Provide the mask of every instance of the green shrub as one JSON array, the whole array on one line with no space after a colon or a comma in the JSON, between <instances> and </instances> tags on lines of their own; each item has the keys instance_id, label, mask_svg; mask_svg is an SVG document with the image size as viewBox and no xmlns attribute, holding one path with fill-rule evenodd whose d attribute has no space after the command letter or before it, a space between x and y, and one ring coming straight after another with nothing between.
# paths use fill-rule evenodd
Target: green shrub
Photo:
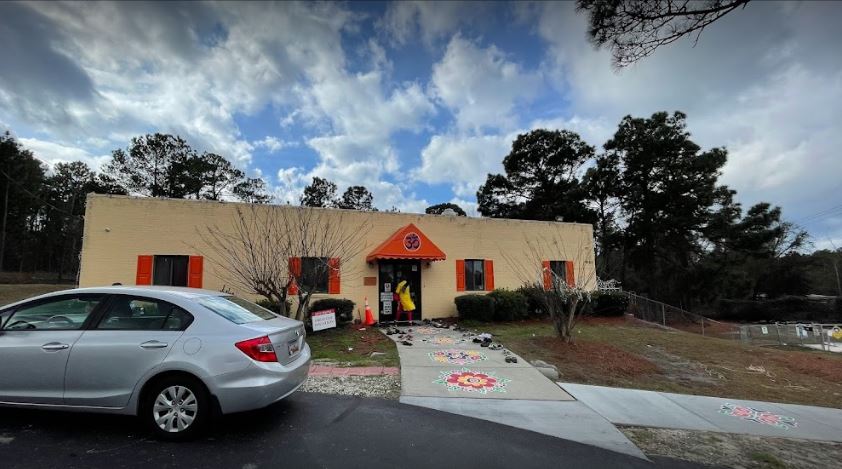
<instances>
[{"instance_id":1,"label":"green shrub","mask_svg":"<svg viewBox=\"0 0 842 469\"><path fill-rule=\"evenodd\" d=\"M276 313L281 314L280 303L271 301L267 299L260 299L256 301L256 304ZM287 316L290 314L291 306L291 301L286 301L286 307L285 311Z\"/></svg>"},{"instance_id":2,"label":"green shrub","mask_svg":"<svg viewBox=\"0 0 842 469\"><path fill-rule=\"evenodd\" d=\"M325 298L314 301L310 304L309 311L319 311L323 310L334 309L336 312L337 323L347 323L352 322L354 318L353 313L354 313L355 303L352 301L347 299L333 298Z\"/></svg>"},{"instance_id":3,"label":"green shrub","mask_svg":"<svg viewBox=\"0 0 842 469\"><path fill-rule=\"evenodd\" d=\"M495 304L494 299L486 295L469 294L455 297L455 302L459 318L469 320L477 320L487 322L494 320L494 314Z\"/></svg>"},{"instance_id":4,"label":"green shrub","mask_svg":"<svg viewBox=\"0 0 842 469\"><path fill-rule=\"evenodd\" d=\"M494 320L503 321L521 320L528 318L527 299L520 291L512 291L505 289L496 289L487 295L494 300Z\"/></svg>"},{"instance_id":5,"label":"green shrub","mask_svg":"<svg viewBox=\"0 0 842 469\"><path fill-rule=\"evenodd\" d=\"M519 293L525 298L526 302L528 316L535 317L542 317L547 315L546 306L542 298L544 292L531 286L522 286L516 291Z\"/></svg>"},{"instance_id":6,"label":"green shrub","mask_svg":"<svg viewBox=\"0 0 842 469\"><path fill-rule=\"evenodd\" d=\"M627 311L629 303L628 295L618 292L603 292L592 295L591 308L591 314L595 316L622 316Z\"/></svg>"}]
</instances>

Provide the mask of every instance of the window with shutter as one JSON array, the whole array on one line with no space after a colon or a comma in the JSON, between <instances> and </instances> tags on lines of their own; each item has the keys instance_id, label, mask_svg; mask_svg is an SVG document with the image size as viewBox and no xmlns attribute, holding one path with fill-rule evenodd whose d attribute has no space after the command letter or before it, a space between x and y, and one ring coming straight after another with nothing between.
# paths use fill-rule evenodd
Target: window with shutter
<instances>
[{"instance_id":1,"label":"window with shutter","mask_svg":"<svg viewBox=\"0 0 842 469\"><path fill-rule=\"evenodd\" d=\"M456 286L457 291L465 291L465 286L466 281L465 276L465 261L460 259L461 260L456 260Z\"/></svg>"},{"instance_id":2,"label":"window with shutter","mask_svg":"<svg viewBox=\"0 0 842 469\"><path fill-rule=\"evenodd\" d=\"M340 294L340 260L337 258L332 258L328 260L328 294Z\"/></svg>"},{"instance_id":3,"label":"window with shutter","mask_svg":"<svg viewBox=\"0 0 842 469\"><path fill-rule=\"evenodd\" d=\"M152 274L153 256L149 255L140 255L137 257L136 276L136 285L152 285Z\"/></svg>"}]
</instances>

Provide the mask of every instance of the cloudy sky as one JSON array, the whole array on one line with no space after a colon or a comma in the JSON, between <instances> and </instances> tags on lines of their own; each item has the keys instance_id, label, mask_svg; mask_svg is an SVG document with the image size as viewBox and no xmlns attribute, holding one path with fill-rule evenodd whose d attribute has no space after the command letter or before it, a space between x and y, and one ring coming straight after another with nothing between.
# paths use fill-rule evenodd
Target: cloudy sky
<instances>
[{"instance_id":1,"label":"cloudy sky","mask_svg":"<svg viewBox=\"0 0 842 469\"><path fill-rule=\"evenodd\" d=\"M585 18L576 14L572 4L385 3L255 4L233 3L38 3L0 3L0 44L4 44L0 74L0 122L47 163L81 159L98 168L114 148L125 147L131 137L151 131L181 134L198 149L219 152L270 183L280 200L294 200L313 175L328 177L341 187L360 183L372 190L378 207L420 212L429 204L452 201L475 211L475 192L488 172L498 172L516 134L537 127L572 129L596 146L602 146L625 114L644 116L662 110L687 112L690 131L703 147L726 146L731 154L722 180L737 190L744 205L764 200L783 206L785 216L809 229L817 246L842 245L842 58L842 2L791 3L755 2L709 27L695 48L689 40L662 49L632 68L613 71L608 51L595 51L585 38Z\"/></svg>"}]
</instances>

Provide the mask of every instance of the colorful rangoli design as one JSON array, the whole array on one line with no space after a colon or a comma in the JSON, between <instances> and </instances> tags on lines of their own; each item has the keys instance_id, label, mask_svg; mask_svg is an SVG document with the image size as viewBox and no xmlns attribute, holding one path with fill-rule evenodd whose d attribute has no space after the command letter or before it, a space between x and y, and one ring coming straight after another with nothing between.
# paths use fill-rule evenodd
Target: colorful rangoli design
<instances>
[{"instance_id":1,"label":"colorful rangoli design","mask_svg":"<svg viewBox=\"0 0 842 469\"><path fill-rule=\"evenodd\" d=\"M479 351L452 349L448 349L446 350L438 350L428 353L428 355L433 362L457 365L464 365L473 364L483 360L487 360L487 356Z\"/></svg>"},{"instance_id":2,"label":"colorful rangoli design","mask_svg":"<svg viewBox=\"0 0 842 469\"><path fill-rule=\"evenodd\" d=\"M459 391L472 392L482 394L486 394L490 392L497 392L502 393L506 392L506 384L512 380L505 378L496 376L493 372L481 372L473 371L467 368L463 368L458 370L441 371L438 379L432 382L435 384L441 384L445 386L448 391Z\"/></svg>"},{"instance_id":3,"label":"colorful rangoli design","mask_svg":"<svg viewBox=\"0 0 842 469\"><path fill-rule=\"evenodd\" d=\"M722 414L776 427L786 430L797 427L797 421L792 417L784 416L744 406L727 403L721 406L719 412Z\"/></svg>"},{"instance_id":4,"label":"colorful rangoli design","mask_svg":"<svg viewBox=\"0 0 842 469\"><path fill-rule=\"evenodd\" d=\"M457 339L451 337L443 336L434 337L428 342L438 345L453 345L457 343Z\"/></svg>"},{"instance_id":5,"label":"colorful rangoli design","mask_svg":"<svg viewBox=\"0 0 842 469\"><path fill-rule=\"evenodd\" d=\"M442 329L427 326L424 326L420 327L414 328L413 332L416 334L435 335L442 333Z\"/></svg>"}]
</instances>

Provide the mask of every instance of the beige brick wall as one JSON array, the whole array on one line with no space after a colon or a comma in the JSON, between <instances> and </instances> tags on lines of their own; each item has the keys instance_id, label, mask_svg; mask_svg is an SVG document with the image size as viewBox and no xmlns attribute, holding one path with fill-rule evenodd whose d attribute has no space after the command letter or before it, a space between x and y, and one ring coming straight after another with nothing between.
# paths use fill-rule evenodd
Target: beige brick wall
<instances>
[{"instance_id":1,"label":"beige brick wall","mask_svg":"<svg viewBox=\"0 0 842 469\"><path fill-rule=\"evenodd\" d=\"M490 259L494 261L495 287L514 289L523 284L525 273L534 268L534 279L538 279L541 259L574 261L577 284L589 289L596 289L592 225L581 224L375 212L358 212L330 210L332 214L343 213L350 226L358 226L366 217L371 229L365 234L365 247L356 259L342 267L341 295L318 295L350 298L362 309L364 298L368 296L373 312L377 315L377 286L363 286L363 277L377 277L377 265L364 262L366 255L400 228L412 222L434 243L446 253L447 260L422 265L422 301L424 317L430 318L456 315L454 297L462 292L456 292L455 260L460 259ZM92 195L87 202L81 263L80 286L101 286L119 282L125 285L135 284L137 255L201 255L210 252L196 233L211 225L227 228L235 215L236 203ZM214 265L207 256L205 262L203 287L216 290L232 286L220 277L226 266ZM241 296L257 298L252 292L234 291ZM540 251L537 255L528 245L527 240ZM283 208L290 210L300 210L296 207Z\"/></svg>"}]
</instances>

